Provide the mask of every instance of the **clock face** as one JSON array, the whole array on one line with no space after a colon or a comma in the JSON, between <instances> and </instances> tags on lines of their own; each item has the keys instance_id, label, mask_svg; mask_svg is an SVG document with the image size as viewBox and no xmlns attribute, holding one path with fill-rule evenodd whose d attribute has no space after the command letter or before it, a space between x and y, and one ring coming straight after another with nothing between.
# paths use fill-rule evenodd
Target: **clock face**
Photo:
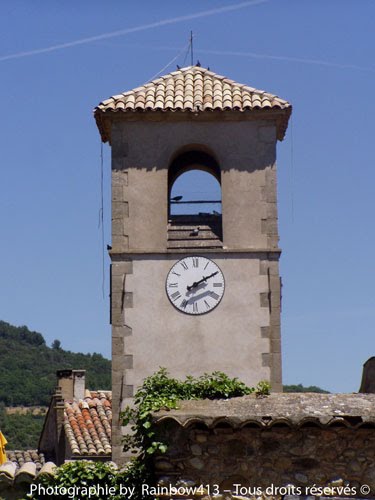
<instances>
[{"instance_id":1,"label":"clock face","mask_svg":"<svg viewBox=\"0 0 375 500\"><path fill-rule=\"evenodd\" d=\"M211 260L202 256L190 256L182 259L176 263L174 265L169 272L166 281L166 291L169 299L176 308L184 313L196 315L204 314L214 309L220 302L223 296L225 286L224 277L219 267Z\"/></svg>"}]
</instances>

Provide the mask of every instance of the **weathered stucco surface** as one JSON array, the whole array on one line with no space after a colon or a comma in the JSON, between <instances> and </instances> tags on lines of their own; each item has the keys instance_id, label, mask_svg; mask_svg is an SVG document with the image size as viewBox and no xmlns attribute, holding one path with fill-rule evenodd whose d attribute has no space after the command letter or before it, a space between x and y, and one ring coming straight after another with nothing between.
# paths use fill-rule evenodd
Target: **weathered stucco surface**
<instances>
[{"instance_id":1,"label":"weathered stucco surface","mask_svg":"<svg viewBox=\"0 0 375 500\"><path fill-rule=\"evenodd\" d=\"M265 365L259 353L269 353L269 340L262 337L261 327L269 324L269 307L260 307L260 293L267 292L268 286L267 276L259 274L259 259L248 254L237 255L233 254L222 255L205 253L205 256L215 260L225 276L225 293L219 306L208 314L197 316L183 314L172 306L165 292L165 283L168 272L179 256L171 255L160 257L139 257L133 260L133 274L128 277L126 289L133 294L133 307L126 311L126 322L132 326L133 335L125 340L125 352L133 357L133 367L127 378L127 383L137 387L142 383L144 377L153 373L161 366L167 367L173 377L184 378L188 373L195 376L221 369L230 376L236 376L249 385L255 384L261 379L270 380L270 367Z\"/></svg>"},{"instance_id":2,"label":"weathered stucco surface","mask_svg":"<svg viewBox=\"0 0 375 500\"><path fill-rule=\"evenodd\" d=\"M182 122L175 123L140 121L136 122L115 122L113 126L112 155L113 185L113 211L112 246L114 251L129 251L133 250L158 251L166 249L166 227L168 216L168 167L178 152L194 149L201 149L212 154L220 165L222 176L222 200L224 243L229 249L258 248L277 248L276 207L276 146L274 125L256 121L202 123Z\"/></svg>"}]
</instances>

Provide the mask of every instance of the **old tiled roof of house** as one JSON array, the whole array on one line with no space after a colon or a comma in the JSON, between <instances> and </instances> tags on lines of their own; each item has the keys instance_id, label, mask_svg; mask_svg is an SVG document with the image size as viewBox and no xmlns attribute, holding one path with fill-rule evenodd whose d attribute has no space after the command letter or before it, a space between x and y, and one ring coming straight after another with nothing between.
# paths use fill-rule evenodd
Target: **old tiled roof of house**
<instances>
[{"instance_id":1,"label":"old tiled roof of house","mask_svg":"<svg viewBox=\"0 0 375 500\"><path fill-rule=\"evenodd\" d=\"M0 465L0 483L3 484L11 485L19 483L29 483L31 482L40 475L47 474L52 475L54 472L55 464L51 462L45 462L44 455L36 450L31 450L21 451L18 450L14 451L6 451L7 460L4 464Z\"/></svg>"},{"instance_id":2,"label":"old tiled roof of house","mask_svg":"<svg viewBox=\"0 0 375 500\"><path fill-rule=\"evenodd\" d=\"M205 425L210 428L222 425L228 425L234 428L250 425L262 428L283 425L291 427L300 427L306 425L316 425L320 427L343 426L355 429L365 426L375 427L375 394L328 394L306 393L274 393L265 397L257 397L253 395L224 400L202 400L182 401L177 410L161 411L154 414L154 420L158 423L171 419L186 427L197 424Z\"/></svg>"},{"instance_id":3,"label":"old tiled roof of house","mask_svg":"<svg viewBox=\"0 0 375 500\"><path fill-rule=\"evenodd\" d=\"M112 411L112 400L111 391L104 391L96 392L86 390L85 399L78 401L66 401L64 415L64 428L67 439L73 455L87 457L100 455L105 456L111 456L111 433Z\"/></svg>"},{"instance_id":4,"label":"old tiled roof of house","mask_svg":"<svg viewBox=\"0 0 375 500\"><path fill-rule=\"evenodd\" d=\"M291 111L291 105L286 101L270 93L241 84L204 68L196 66L189 66L160 77L142 86L112 97L102 102L95 108L94 113L103 142L110 140L110 124L107 117L116 113L155 112L191 112L194 116L215 112L231 111L243 113L253 113L257 111L277 111L281 115L277 123L278 133L278 139L283 139Z\"/></svg>"},{"instance_id":5,"label":"old tiled roof of house","mask_svg":"<svg viewBox=\"0 0 375 500\"><path fill-rule=\"evenodd\" d=\"M25 463L35 463L37 472L41 469L45 463L44 453L39 453L38 450L16 450L14 451L6 451L7 460L15 463L17 468L21 468Z\"/></svg>"}]
</instances>

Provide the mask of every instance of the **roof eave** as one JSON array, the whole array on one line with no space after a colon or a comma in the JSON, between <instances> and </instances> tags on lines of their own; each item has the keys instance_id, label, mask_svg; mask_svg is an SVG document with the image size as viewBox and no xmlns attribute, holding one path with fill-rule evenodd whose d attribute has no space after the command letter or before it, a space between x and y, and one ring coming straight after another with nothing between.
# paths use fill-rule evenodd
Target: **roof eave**
<instances>
[{"instance_id":1,"label":"roof eave","mask_svg":"<svg viewBox=\"0 0 375 500\"><path fill-rule=\"evenodd\" d=\"M162 109L150 110L136 109L132 110L122 109L108 109L104 111L98 107L94 109L94 115L101 137L103 143L109 142L111 145L111 126L113 121L133 121L138 120L163 121L172 117L175 121L189 120L206 121L217 120L219 115L226 121L231 119L232 121L261 119L276 120L277 132L277 139L281 141L284 139L292 109L293 108L288 102L285 107L275 108L260 108L239 110L227 109L210 109L206 110L180 109Z\"/></svg>"}]
</instances>

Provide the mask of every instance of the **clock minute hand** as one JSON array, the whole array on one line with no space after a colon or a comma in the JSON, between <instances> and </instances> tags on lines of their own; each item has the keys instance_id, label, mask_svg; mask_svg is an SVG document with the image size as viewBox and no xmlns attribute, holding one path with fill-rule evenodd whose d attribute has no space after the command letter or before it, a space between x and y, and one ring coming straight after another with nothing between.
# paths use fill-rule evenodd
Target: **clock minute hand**
<instances>
[{"instance_id":1,"label":"clock minute hand","mask_svg":"<svg viewBox=\"0 0 375 500\"><path fill-rule=\"evenodd\" d=\"M218 274L219 271L217 271L208 276L204 278L204 281Z\"/></svg>"},{"instance_id":2,"label":"clock minute hand","mask_svg":"<svg viewBox=\"0 0 375 500\"><path fill-rule=\"evenodd\" d=\"M199 284L216 275L217 273L218 275L218 271L217 271L206 277L204 277L200 280L196 282L194 282L191 286L187 286L187 290L189 291L194 288L196 288Z\"/></svg>"}]
</instances>

